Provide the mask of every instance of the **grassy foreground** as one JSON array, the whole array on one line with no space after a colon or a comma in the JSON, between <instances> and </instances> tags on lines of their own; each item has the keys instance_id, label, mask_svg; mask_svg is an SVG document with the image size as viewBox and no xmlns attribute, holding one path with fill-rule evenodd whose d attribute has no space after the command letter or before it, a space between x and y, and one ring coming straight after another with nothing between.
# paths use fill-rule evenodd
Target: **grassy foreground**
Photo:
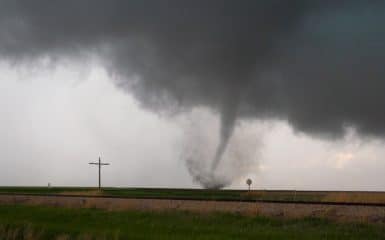
<instances>
[{"instance_id":1,"label":"grassy foreground","mask_svg":"<svg viewBox=\"0 0 385 240\"><path fill-rule=\"evenodd\" d=\"M0 240L30 239L154 239L265 239L385 239L385 226L379 225L345 224L313 219L291 220L282 220L259 217L250 217L227 214L216 214L204 215L182 212L146 212L134 211L112 212L94 209L75 209L14 205L1 205L0 210Z\"/></svg>"}]
</instances>

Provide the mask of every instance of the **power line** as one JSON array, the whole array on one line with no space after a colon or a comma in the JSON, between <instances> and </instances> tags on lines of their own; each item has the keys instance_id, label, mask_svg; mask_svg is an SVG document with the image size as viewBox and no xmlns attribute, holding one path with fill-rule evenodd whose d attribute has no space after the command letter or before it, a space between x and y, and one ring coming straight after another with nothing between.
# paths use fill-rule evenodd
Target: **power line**
<instances>
[{"instance_id":1,"label":"power line","mask_svg":"<svg viewBox=\"0 0 385 240\"><path fill-rule=\"evenodd\" d=\"M98 187L100 191L101 187L101 166L104 165L110 165L110 163L103 163L102 164L101 159L100 156L98 162L91 162L88 164L94 165L98 165L98 170L99 176L98 181L99 179L98 183Z\"/></svg>"}]
</instances>

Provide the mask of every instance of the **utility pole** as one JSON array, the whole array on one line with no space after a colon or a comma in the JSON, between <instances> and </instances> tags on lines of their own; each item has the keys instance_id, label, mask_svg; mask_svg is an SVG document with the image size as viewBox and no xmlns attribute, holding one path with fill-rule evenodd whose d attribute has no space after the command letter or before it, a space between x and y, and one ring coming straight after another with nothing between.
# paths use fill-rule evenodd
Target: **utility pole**
<instances>
[{"instance_id":1,"label":"utility pole","mask_svg":"<svg viewBox=\"0 0 385 240\"><path fill-rule=\"evenodd\" d=\"M103 163L102 164L101 159L100 156L98 162L91 162L88 164L94 165L98 165L98 168L99 172L98 170L99 175L97 176L99 176L98 181L98 187L100 191L101 189L101 166L104 165L111 165L108 163Z\"/></svg>"}]
</instances>

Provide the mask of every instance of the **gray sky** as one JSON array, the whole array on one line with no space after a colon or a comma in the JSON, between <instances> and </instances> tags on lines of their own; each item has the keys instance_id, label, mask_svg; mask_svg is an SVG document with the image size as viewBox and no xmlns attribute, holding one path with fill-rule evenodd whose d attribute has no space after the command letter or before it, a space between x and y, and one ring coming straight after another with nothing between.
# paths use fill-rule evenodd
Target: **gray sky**
<instances>
[{"instance_id":1,"label":"gray sky","mask_svg":"<svg viewBox=\"0 0 385 240\"><path fill-rule=\"evenodd\" d=\"M232 1L134 0L82 0L54 1L2 0L0 4L1 148L6 172L0 175L3 185L45 185L48 181L55 185L92 185L96 170L86 164L100 156L114 164L105 168L105 184L117 186L218 187L243 187L245 178L253 177L256 187L267 188L384 190L383 140L385 135L385 69L383 65L385 58L384 2L359 0L345 1L313 0Z\"/></svg>"},{"instance_id":2,"label":"gray sky","mask_svg":"<svg viewBox=\"0 0 385 240\"><path fill-rule=\"evenodd\" d=\"M202 133L205 143L212 141L211 152L215 149L218 136L219 122L218 115L207 109L202 108L174 116L163 116L141 109L133 97L115 86L106 71L97 61L79 62L72 60L63 61L54 68L43 59L37 66L24 65L14 66L2 60L0 67L1 76L0 87L1 119L0 151L2 155L0 180L3 185L45 185L49 182L54 185L84 185L91 186L96 183L97 169L86 163L96 160L100 154L104 160L113 163L103 169L103 184L111 186L199 187L199 184L193 183L180 154L183 142L191 138L189 129ZM360 190L384 190L384 144L379 140L363 141L351 134L343 140L328 141L311 138L303 134L296 134L285 121L250 121L237 126L239 142L244 143L258 136L261 142L255 161L250 164L244 174L235 179L231 187L243 188L246 177L252 177L256 188ZM192 122L200 127L191 127Z\"/></svg>"}]
</instances>

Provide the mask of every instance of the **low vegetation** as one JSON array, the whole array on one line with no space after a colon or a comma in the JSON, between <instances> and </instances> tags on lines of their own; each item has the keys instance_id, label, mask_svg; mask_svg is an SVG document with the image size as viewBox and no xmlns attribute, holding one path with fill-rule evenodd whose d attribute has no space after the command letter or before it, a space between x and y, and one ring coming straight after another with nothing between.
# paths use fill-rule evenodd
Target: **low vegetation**
<instances>
[{"instance_id":1,"label":"low vegetation","mask_svg":"<svg viewBox=\"0 0 385 240\"><path fill-rule=\"evenodd\" d=\"M94 195L92 196L104 195L122 197L145 198L167 198L190 199L213 200L259 200L282 201L301 201L334 202L376 203L385 204L385 192L365 192L311 191L299 191L259 190L248 191L244 190L216 190L194 189L175 189L153 188L104 188L101 193L96 188L74 187L14 187L0 187L0 193L16 193L39 194L52 194L75 195Z\"/></svg>"},{"instance_id":2,"label":"low vegetation","mask_svg":"<svg viewBox=\"0 0 385 240\"><path fill-rule=\"evenodd\" d=\"M36 240L55 239L59 240L78 239L188 239L310 239L385 239L385 229L383 225L345 224L313 219L288 220L241 216L229 214L196 214L184 212L150 212L132 211L112 212L95 209L74 209L16 205L1 205L0 210L0 240L32 239Z\"/></svg>"}]
</instances>

